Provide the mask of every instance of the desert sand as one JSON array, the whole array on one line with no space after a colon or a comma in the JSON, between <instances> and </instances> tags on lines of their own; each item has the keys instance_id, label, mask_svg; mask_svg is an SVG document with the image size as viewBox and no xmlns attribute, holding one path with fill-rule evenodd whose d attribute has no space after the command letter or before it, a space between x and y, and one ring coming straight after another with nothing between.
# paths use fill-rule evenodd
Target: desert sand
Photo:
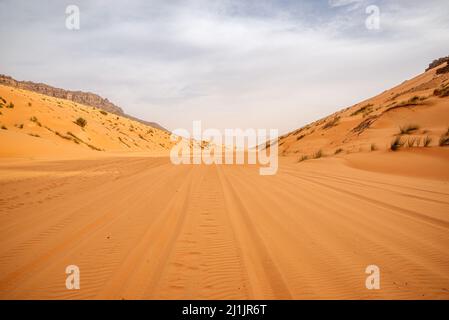
<instances>
[{"instance_id":1,"label":"desert sand","mask_svg":"<svg viewBox=\"0 0 449 320\"><path fill-rule=\"evenodd\" d=\"M260 176L255 166L222 165L172 165L167 157L137 157L50 161L3 161L0 167L1 186L0 219L0 297L4 299L99 299L103 298L124 299L361 299L449 299L449 194L448 149L423 152L405 151L399 160L394 153L381 153L386 167L375 167L369 163L368 153L342 159L317 159L298 164L292 159L283 159L278 174L273 176ZM66 290L65 285L65 267L73 264L80 267L81 290ZM372 264L379 266L381 273L381 290L367 290L365 268ZM417 162L439 174L430 178L415 166ZM404 169L396 175L394 167ZM407 175L406 169L417 174Z\"/></svg>"},{"instance_id":2,"label":"desert sand","mask_svg":"<svg viewBox=\"0 0 449 320\"><path fill-rule=\"evenodd\" d=\"M0 86L0 95L5 100L0 119L0 299L449 299L449 148L438 141L449 133L449 98L435 93L448 86L449 74L437 75L433 69L382 94L283 136L280 140L280 168L275 176L261 176L256 165L173 165L167 155L172 143L167 132L88 107L22 90ZM380 290L367 290L365 268L373 264L380 268ZM66 290L67 265L77 265L80 269L80 290ZM391 150L391 141L398 137L402 143L395 152ZM85 128L75 123L80 116L88 122ZM13 100L14 108L6 107Z\"/></svg>"}]
</instances>

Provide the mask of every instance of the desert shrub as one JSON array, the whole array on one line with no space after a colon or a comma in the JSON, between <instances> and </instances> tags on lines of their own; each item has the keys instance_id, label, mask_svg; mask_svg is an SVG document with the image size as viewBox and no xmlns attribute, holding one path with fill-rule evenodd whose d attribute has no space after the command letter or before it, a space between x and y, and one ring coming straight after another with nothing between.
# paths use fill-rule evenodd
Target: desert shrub
<instances>
[{"instance_id":1,"label":"desert shrub","mask_svg":"<svg viewBox=\"0 0 449 320\"><path fill-rule=\"evenodd\" d=\"M75 125L76 124L81 127L83 128L87 125L87 121L84 118L80 117L75 121Z\"/></svg>"},{"instance_id":2,"label":"desert shrub","mask_svg":"<svg viewBox=\"0 0 449 320\"><path fill-rule=\"evenodd\" d=\"M328 129L337 125L340 119L340 116L337 116L335 117L331 120L326 123L323 127L323 129Z\"/></svg>"},{"instance_id":3,"label":"desert shrub","mask_svg":"<svg viewBox=\"0 0 449 320\"><path fill-rule=\"evenodd\" d=\"M407 147L411 148L414 147L415 144L417 140L415 137L409 137L407 140Z\"/></svg>"},{"instance_id":4,"label":"desert shrub","mask_svg":"<svg viewBox=\"0 0 449 320\"><path fill-rule=\"evenodd\" d=\"M306 155L304 155L300 157L298 161L298 162L302 162L308 160L308 156Z\"/></svg>"},{"instance_id":5,"label":"desert shrub","mask_svg":"<svg viewBox=\"0 0 449 320\"><path fill-rule=\"evenodd\" d=\"M441 97L445 97L449 96L449 86L440 88L434 90L434 95L437 96Z\"/></svg>"},{"instance_id":6,"label":"desert shrub","mask_svg":"<svg viewBox=\"0 0 449 320\"><path fill-rule=\"evenodd\" d=\"M32 103L30 102L28 102L28 106L31 107L32 105Z\"/></svg>"},{"instance_id":7,"label":"desert shrub","mask_svg":"<svg viewBox=\"0 0 449 320\"><path fill-rule=\"evenodd\" d=\"M449 136L446 135L442 135L440 138L439 142L439 146L449 146Z\"/></svg>"},{"instance_id":8,"label":"desert shrub","mask_svg":"<svg viewBox=\"0 0 449 320\"><path fill-rule=\"evenodd\" d=\"M377 146L373 143L370 145L370 150L373 151L374 151L378 150Z\"/></svg>"},{"instance_id":9,"label":"desert shrub","mask_svg":"<svg viewBox=\"0 0 449 320\"><path fill-rule=\"evenodd\" d=\"M298 141L304 138L306 136L303 134L299 136L295 139Z\"/></svg>"},{"instance_id":10,"label":"desert shrub","mask_svg":"<svg viewBox=\"0 0 449 320\"><path fill-rule=\"evenodd\" d=\"M412 103L416 103L416 102L420 101L420 97L418 96L412 96L414 97L410 98L408 102Z\"/></svg>"},{"instance_id":11,"label":"desert shrub","mask_svg":"<svg viewBox=\"0 0 449 320\"><path fill-rule=\"evenodd\" d=\"M397 136L390 144L390 148L392 151L396 151L405 144L401 140L401 136Z\"/></svg>"},{"instance_id":12,"label":"desert shrub","mask_svg":"<svg viewBox=\"0 0 449 320\"><path fill-rule=\"evenodd\" d=\"M351 116L355 116L361 113L363 113L367 112L371 110L373 106L373 104L368 104L364 106L354 112L349 115Z\"/></svg>"},{"instance_id":13,"label":"desert shrub","mask_svg":"<svg viewBox=\"0 0 449 320\"><path fill-rule=\"evenodd\" d=\"M318 159L322 157L323 155L323 153L321 149L317 151L313 156L314 159Z\"/></svg>"},{"instance_id":14,"label":"desert shrub","mask_svg":"<svg viewBox=\"0 0 449 320\"><path fill-rule=\"evenodd\" d=\"M14 105L11 101L7 106L7 108L12 108L10 109L14 108Z\"/></svg>"},{"instance_id":15,"label":"desert shrub","mask_svg":"<svg viewBox=\"0 0 449 320\"><path fill-rule=\"evenodd\" d=\"M106 111L102 110L99 112L104 115L108 115L108 113Z\"/></svg>"},{"instance_id":16,"label":"desert shrub","mask_svg":"<svg viewBox=\"0 0 449 320\"><path fill-rule=\"evenodd\" d=\"M423 141L423 146L426 147L430 146L430 144L432 141L432 139L428 136L426 136Z\"/></svg>"},{"instance_id":17,"label":"desert shrub","mask_svg":"<svg viewBox=\"0 0 449 320\"><path fill-rule=\"evenodd\" d=\"M2 124L1 129L6 130L7 130L7 128L4 124L3 126Z\"/></svg>"},{"instance_id":18,"label":"desert shrub","mask_svg":"<svg viewBox=\"0 0 449 320\"><path fill-rule=\"evenodd\" d=\"M79 144L81 143L84 144L93 150L98 151L103 151L103 150L94 146L93 145L86 142L81 139L71 132L67 132L67 136L69 136L73 138L72 140L76 143Z\"/></svg>"},{"instance_id":19,"label":"desert shrub","mask_svg":"<svg viewBox=\"0 0 449 320\"><path fill-rule=\"evenodd\" d=\"M57 131L55 131L55 134L60 137L67 140L71 140L73 139L69 136L64 135L60 133Z\"/></svg>"},{"instance_id":20,"label":"desert shrub","mask_svg":"<svg viewBox=\"0 0 449 320\"><path fill-rule=\"evenodd\" d=\"M439 142L439 146L449 146L449 127L448 130L440 136Z\"/></svg>"},{"instance_id":21,"label":"desert shrub","mask_svg":"<svg viewBox=\"0 0 449 320\"><path fill-rule=\"evenodd\" d=\"M342 152L344 150L341 148L339 148L335 150L334 154L336 155Z\"/></svg>"},{"instance_id":22,"label":"desert shrub","mask_svg":"<svg viewBox=\"0 0 449 320\"><path fill-rule=\"evenodd\" d=\"M391 108L405 107L410 106L414 106L423 104L423 102L421 102L427 98L425 97L413 96L415 97L410 98L409 100L403 101Z\"/></svg>"},{"instance_id":23,"label":"desert shrub","mask_svg":"<svg viewBox=\"0 0 449 320\"><path fill-rule=\"evenodd\" d=\"M30 119L30 121L36 123L38 126L42 127L42 125L35 116L32 116Z\"/></svg>"},{"instance_id":24,"label":"desert shrub","mask_svg":"<svg viewBox=\"0 0 449 320\"><path fill-rule=\"evenodd\" d=\"M410 133L419 129L419 126L415 124L407 124L409 125L401 126L399 127L400 131L400 134L410 134Z\"/></svg>"}]
</instances>

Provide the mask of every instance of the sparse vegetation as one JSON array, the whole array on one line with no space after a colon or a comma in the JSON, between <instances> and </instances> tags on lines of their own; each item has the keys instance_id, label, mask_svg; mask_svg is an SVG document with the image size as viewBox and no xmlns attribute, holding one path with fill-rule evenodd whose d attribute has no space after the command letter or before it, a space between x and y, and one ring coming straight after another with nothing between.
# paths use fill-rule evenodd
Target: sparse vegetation
<instances>
[{"instance_id":1,"label":"sparse vegetation","mask_svg":"<svg viewBox=\"0 0 449 320\"><path fill-rule=\"evenodd\" d=\"M108 113L106 111L102 110L100 110L100 113L104 115L108 115Z\"/></svg>"},{"instance_id":2,"label":"sparse vegetation","mask_svg":"<svg viewBox=\"0 0 449 320\"><path fill-rule=\"evenodd\" d=\"M407 147L411 148L414 147L414 146L417 141L418 140L414 137L409 137L407 140ZM419 143L418 144L419 146Z\"/></svg>"},{"instance_id":3,"label":"sparse vegetation","mask_svg":"<svg viewBox=\"0 0 449 320\"><path fill-rule=\"evenodd\" d=\"M72 137L64 135L63 135L57 131L55 131L55 134L60 137L67 140L73 140Z\"/></svg>"},{"instance_id":4,"label":"sparse vegetation","mask_svg":"<svg viewBox=\"0 0 449 320\"><path fill-rule=\"evenodd\" d=\"M3 130L8 130L6 126L4 125L2 125L1 128Z\"/></svg>"},{"instance_id":5,"label":"sparse vegetation","mask_svg":"<svg viewBox=\"0 0 449 320\"><path fill-rule=\"evenodd\" d=\"M432 142L432 139L428 136L426 136L423 141L423 146L425 147L429 147L431 142Z\"/></svg>"},{"instance_id":6,"label":"sparse vegetation","mask_svg":"<svg viewBox=\"0 0 449 320\"><path fill-rule=\"evenodd\" d=\"M404 142L402 142L401 137L402 136L397 136L390 144L390 148L392 151L396 151L404 145Z\"/></svg>"},{"instance_id":7,"label":"sparse vegetation","mask_svg":"<svg viewBox=\"0 0 449 320\"><path fill-rule=\"evenodd\" d=\"M409 124L407 125L401 126L399 127L400 131L400 134L409 134L419 129L419 126L415 124Z\"/></svg>"},{"instance_id":8,"label":"sparse vegetation","mask_svg":"<svg viewBox=\"0 0 449 320\"><path fill-rule=\"evenodd\" d=\"M449 146L449 127L448 130L440 136L439 142L439 146Z\"/></svg>"},{"instance_id":9,"label":"sparse vegetation","mask_svg":"<svg viewBox=\"0 0 449 320\"><path fill-rule=\"evenodd\" d=\"M79 117L74 123L83 128L87 125L87 120L83 119L85 118Z\"/></svg>"},{"instance_id":10,"label":"sparse vegetation","mask_svg":"<svg viewBox=\"0 0 449 320\"><path fill-rule=\"evenodd\" d=\"M326 123L323 127L323 129L328 129L333 127L337 125L340 119L340 116L337 116L335 117Z\"/></svg>"},{"instance_id":11,"label":"sparse vegetation","mask_svg":"<svg viewBox=\"0 0 449 320\"><path fill-rule=\"evenodd\" d=\"M73 138L75 142L84 144L88 146L90 148L96 151L103 151L103 150L92 145L84 141L72 133L71 132L67 132L67 135L72 137Z\"/></svg>"},{"instance_id":12,"label":"sparse vegetation","mask_svg":"<svg viewBox=\"0 0 449 320\"><path fill-rule=\"evenodd\" d=\"M140 133L139 136L138 134L139 138L143 140L148 142L148 140L144 138Z\"/></svg>"},{"instance_id":13,"label":"sparse vegetation","mask_svg":"<svg viewBox=\"0 0 449 320\"><path fill-rule=\"evenodd\" d=\"M31 107L32 105L32 103L30 102L28 102L28 107Z\"/></svg>"},{"instance_id":14,"label":"sparse vegetation","mask_svg":"<svg viewBox=\"0 0 449 320\"><path fill-rule=\"evenodd\" d=\"M373 151L377 151L378 149L376 145L377 144L372 143L370 146L370 150Z\"/></svg>"},{"instance_id":15,"label":"sparse vegetation","mask_svg":"<svg viewBox=\"0 0 449 320\"><path fill-rule=\"evenodd\" d=\"M298 141L304 138L306 136L303 134L299 136L295 139Z\"/></svg>"},{"instance_id":16,"label":"sparse vegetation","mask_svg":"<svg viewBox=\"0 0 449 320\"><path fill-rule=\"evenodd\" d=\"M298 162L302 162L308 160L308 156L306 155L304 155L300 157L298 161Z\"/></svg>"},{"instance_id":17,"label":"sparse vegetation","mask_svg":"<svg viewBox=\"0 0 449 320\"><path fill-rule=\"evenodd\" d=\"M373 104L368 104L364 106L350 114L350 116L355 116L361 113L365 113L371 111L373 106Z\"/></svg>"},{"instance_id":18,"label":"sparse vegetation","mask_svg":"<svg viewBox=\"0 0 449 320\"><path fill-rule=\"evenodd\" d=\"M410 100L403 101L400 103L396 105L389 108L388 110L401 107L414 106L423 104L422 100L423 101L428 98L424 97L415 96L409 99Z\"/></svg>"},{"instance_id":19,"label":"sparse vegetation","mask_svg":"<svg viewBox=\"0 0 449 320\"><path fill-rule=\"evenodd\" d=\"M35 123L39 126L42 127L42 124L38 121L37 117L33 116L30 118L30 121Z\"/></svg>"},{"instance_id":20,"label":"sparse vegetation","mask_svg":"<svg viewBox=\"0 0 449 320\"><path fill-rule=\"evenodd\" d=\"M314 159L318 159L322 157L323 155L323 153L321 149L319 150L315 153L314 153L313 157Z\"/></svg>"},{"instance_id":21,"label":"sparse vegetation","mask_svg":"<svg viewBox=\"0 0 449 320\"><path fill-rule=\"evenodd\" d=\"M439 146L449 146L449 136L446 135L442 135L440 138L439 142Z\"/></svg>"},{"instance_id":22,"label":"sparse vegetation","mask_svg":"<svg viewBox=\"0 0 449 320\"><path fill-rule=\"evenodd\" d=\"M335 150L334 154L336 155L344 151L343 150L342 148L339 148Z\"/></svg>"},{"instance_id":23,"label":"sparse vegetation","mask_svg":"<svg viewBox=\"0 0 449 320\"><path fill-rule=\"evenodd\" d=\"M120 137L118 137L119 141L125 145L129 148L131 148L130 145L129 145Z\"/></svg>"},{"instance_id":24,"label":"sparse vegetation","mask_svg":"<svg viewBox=\"0 0 449 320\"><path fill-rule=\"evenodd\" d=\"M33 137L39 137L37 138L41 137L37 134L31 133L27 134Z\"/></svg>"},{"instance_id":25,"label":"sparse vegetation","mask_svg":"<svg viewBox=\"0 0 449 320\"><path fill-rule=\"evenodd\" d=\"M372 115L374 116L369 116L369 117L365 119L356 126L351 131L358 134L359 135L367 129L377 120L379 116L377 115Z\"/></svg>"},{"instance_id":26,"label":"sparse vegetation","mask_svg":"<svg viewBox=\"0 0 449 320\"><path fill-rule=\"evenodd\" d=\"M444 86L441 88L435 89L434 91L434 95L440 97L445 97L449 96L449 86Z\"/></svg>"},{"instance_id":27,"label":"sparse vegetation","mask_svg":"<svg viewBox=\"0 0 449 320\"><path fill-rule=\"evenodd\" d=\"M11 108L10 109L14 108L14 105L11 101L7 106L7 108Z\"/></svg>"}]
</instances>

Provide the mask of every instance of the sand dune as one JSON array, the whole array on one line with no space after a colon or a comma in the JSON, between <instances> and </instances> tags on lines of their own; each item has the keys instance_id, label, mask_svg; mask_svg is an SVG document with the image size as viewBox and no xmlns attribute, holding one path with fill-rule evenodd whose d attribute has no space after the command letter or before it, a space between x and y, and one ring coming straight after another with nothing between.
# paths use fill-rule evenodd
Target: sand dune
<instances>
[{"instance_id":1,"label":"sand dune","mask_svg":"<svg viewBox=\"0 0 449 320\"><path fill-rule=\"evenodd\" d=\"M173 165L166 156L173 144L167 132L93 108L23 90L0 86L0 259L0 299L339 299L449 299L449 147L449 97L437 90L448 92L449 73L437 74L434 68L384 93L297 130L280 138L280 168L275 176L261 176L256 165ZM68 290L65 285L67 265L78 265L81 273L81 290ZM377 264L381 273L381 290L367 290L365 268ZM397 152L390 151L390 142L398 137L403 143ZM86 126L75 123L81 117L88 122ZM438 143L442 136L447 143Z\"/></svg>"},{"instance_id":2,"label":"sand dune","mask_svg":"<svg viewBox=\"0 0 449 320\"><path fill-rule=\"evenodd\" d=\"M170 133L112 113L96 108L79 104L72 101L56 98L21 89L0 85L0 156L5 157L62 158L60 157L101 156L97 153L110 152L121 153L140 152L151 153L155 155L167 154L174 142L170 141ZM86 126L81 126L76 123L80 118L86 121Z\"/></svg>"},{"instance_id":3,"label":"sand dune","mask_svg":"<svg viewBox=\"0 0 449 320\"><path fill-rule=\"evenodd\" d=\"M443 154L443 163L411 151L406 160L397 162L394 153L384 153L385 160L398 167L407 167L413 172L417 161L445 174L439 177L407 176L389 173L365 163L359 158L313 160L298 165L294 159L284 158L276 176L260 176L254 166L173 166L167 158L138 157L53 161L4 161L0 166L1 201L0 206L0 298L79 299L113 298L178 299L267 299L342 298L449 299L449 214L449 191L447 173L448 153ZM365 285L365 267L372 263L381 268L381 290L366 290ZM81 273L81 290L66 290L65 285L65 267L71 264L79 265Z\"/></svg>"},{"instance_id":4,"label":"sand dune","mask_svg":"<svg viewBox=\"0 0 449 320\"><path fill-rule=\"evenodd\" d=\"M307 157L312 158L320 149L323 155L331 156L335 154L357 153L362 151L379 150L389 150L391 142L394 138L401 134L401 128L415 128L401 135L401 140L407 147L409 142L413 142L413 148L424 147L424 139L430 139L427 146L438 146L441 135L447 134L449 126L449 72L437 74L437 71L448 64L444 63L425 72L399 85L376 96L339 111L322 119L316 121L281 137L279 150L282 155L300 158ZM441 94L442 90L446 94Z\"/></svg>"}]
</instances>

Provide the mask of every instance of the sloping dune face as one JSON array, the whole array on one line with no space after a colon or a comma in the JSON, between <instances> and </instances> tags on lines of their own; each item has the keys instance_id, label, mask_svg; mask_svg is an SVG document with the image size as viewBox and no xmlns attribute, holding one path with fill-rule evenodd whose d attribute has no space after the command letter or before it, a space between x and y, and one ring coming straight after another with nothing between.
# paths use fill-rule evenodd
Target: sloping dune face
<instances>
[{"instance_id":1,"label":"sloping dune face","mask_svg":"<svg viewBox=\"0 0 449 320\"><path fill-rule=\"evenodd\" d=\"M403 147L409 147L438 146L440 137L448 134L449 124L449 75L446 62L377 96L335 113L323 119L319 120L280 138L280 146L279 150L282 155L295 155L303 159L316 157L316 154L329 155L375 150L388 150L393 140L398 137Z\"/></svg>"},{"instance_id":2,"label":"sloping dune face","mask_svg":"<svg viewBox=\"0 0 449 320\"><path fill-rule=\"evenodd\" d=\"M97 108L86 106L67 100L54 98L29 91L0 85L0 157L19 157L36 156L40 157L59 156L78 156L84 154L96 153L100 155L103 151L120 152L144 152L158 154L166 154L171 147L170 133L105 111Z\"/></svg>"}]
</instances>

